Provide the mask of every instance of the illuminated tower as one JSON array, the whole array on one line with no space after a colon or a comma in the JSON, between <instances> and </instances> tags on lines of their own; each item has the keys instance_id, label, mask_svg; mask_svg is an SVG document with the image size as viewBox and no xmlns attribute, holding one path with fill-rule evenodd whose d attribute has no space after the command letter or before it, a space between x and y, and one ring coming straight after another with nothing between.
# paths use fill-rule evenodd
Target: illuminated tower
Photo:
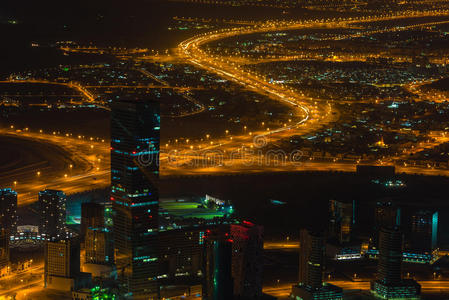
<instances>
[{"instance_id":1,"label":"illuminated tower","mask_svg":"<svg viewBox=\"0 0 449 300\"><path fill-rule=\"evenodd\" d=\"M379 280L387 284L392 284L397 283L401 281L402 248L402 233L396 228L390 229L382 228L379 233L379 253L378 276Z\"/></svg>"},{"instance_id":2,"label":"illuminated tower","mask_svg":"<svg viewBox=\"0 0 449 300\"><path fill-rule=\"evenodd\" d=\"M323 235L319 233L310 232L310 231L303 229L300 233L300 256L299 277L299 281L305 285L310 287L313 289L319 289L322 285L322 277L324 266L325 239Z\"/></svg>"},{"instance_id":3,"label":"illuminated tower","mask_svg":"<svg viewBox=\"0 0 449 300\"><path fill-rule=\"evenodd\" d=\"M323 233L319 232L310 231L306 229L302 229L300 233L300 254L299 277L299 284L292 287L291 298L293 299L314 300L324 299L322 300L338 300L343 299L343 293L341 288L327 283L323 283L322 279L324 268L325 246L325 238Z\"/></svg>"},{"instance_id":4,"label":"illuminated tower","mask_svg":"<svg viewBox=\"0 0 449 300\"><path fill-rule=\"evenodd\" d=\"M377 280L371 281L371 292L377 297L383 299L418 299L421 288L419 284L413 280L404 280L401 275L401 271L403 244L403 235L398 226L391 227L381 227L379 234L379 252L378 273Z\"/></svg>"},{"instance_id":5,"label":"illuminated tower","mask_svg":"<svg viewBox=\"0 0 449 300\"><path fill-rule=\"evenodd\" d=\"M158 274L158 199L157 181L159 173L159 158L160 120L159 103L151 99L121 99L113 103L111 117L111 198L113 210L113 229L116 264L119 278L126 296L134 299L141 298L149 299L158 297L159 289L157 278Z\"/></svg>"},{"instance_id":6,"label":"illuminated tower","mask_svg":"<svg viewBox=\"0 0 449 300\"><path fill-rule=\"evenodd\" d=\"M0 189L0 223L2 226L2 228L8 231L10 235L15 234L17 227L17 193L10 189Z\"/></svg>"},{"instance_id":7,"label":"illuminated tower","mask_svg":"<svg viewBox=\"0 0 449 300\"><path fill-rule=\"evenodd\" d=\"M47 190L39 192L40 219L39 226L39 231L40 235L45 234L47 238L55 238L62 237L66 235L66 196L64 192L57 190Z\"/></svg>"}]
</instances>

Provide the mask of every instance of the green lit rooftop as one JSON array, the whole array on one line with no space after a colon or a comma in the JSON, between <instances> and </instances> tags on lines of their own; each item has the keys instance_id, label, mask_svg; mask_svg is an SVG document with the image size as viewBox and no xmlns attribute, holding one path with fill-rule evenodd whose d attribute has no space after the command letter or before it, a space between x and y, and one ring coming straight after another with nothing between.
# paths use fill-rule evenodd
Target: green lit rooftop
<instances>
[{"instance_id":1,"label":"green lit rooftop","mask_svg":"<svg viewBox=\"0 0 449 300\"><path fill-rule=\"evenodd\" d=\"M204 198L192 199L160 199L160 210L162 214L167 214L179 218L187 219L192 218L198 218L208 220L216 218L222 218L230 215L233 211L233 207L228 205L216 205L207 200L203 197Z\"/></svg>"}]
</instances>

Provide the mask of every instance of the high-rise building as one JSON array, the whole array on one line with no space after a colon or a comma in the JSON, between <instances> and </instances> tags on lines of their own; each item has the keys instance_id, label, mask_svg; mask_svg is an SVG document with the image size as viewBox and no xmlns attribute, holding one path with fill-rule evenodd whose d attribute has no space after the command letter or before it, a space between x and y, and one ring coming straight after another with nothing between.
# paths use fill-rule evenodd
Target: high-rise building
<instances>
[{"instance_id":1,"label":"high-rise building","mask_svg":"<svg viewBox=\"0 0 449 300\"><path fill-rule=\"evenodd\" d=\"M159 293L158 278L158 198L157 182L159 173L159 144L160 120L159 103L151 99L123 99L116 101L112 104L111 120L111 200L113 204L113 227L115 254L118 275L123 291L128 297L137 298L157 298Z\"/></svg>"},{"instance_id":2,"label":"high-rise building","mask_svg":"<svg viewBox=\"0 0 449 300\"><path fill-rule=\"evenodd\" d=\"M9 243L10 237L7 230L3 229L0 229L0 277L4 276L9 274L9 261L10 263Z\"/></svg>"},{"instance_id":3,"label":"high-rise building","mask_svg":"<svg viewBox=\"0 0 449 300\"><path fill-rule=\"evenodd\" d=\"M403 238L402 232L396 227L392 229L388 229L384 227L379 232L379 251L378 274L378 279L383 282L387 284L393 284L397 283L401 281L402 248Z\"/></svg>"},{"instance_id":4,"label":"high-rise building","mask_svg":"<svg viewBox=\"0 0 449 300\"><path fill-rule=\"evenodd\" d=\"M296 299L302 299L306 300L319 299L327 300L334 299L334 300L343 299L343 293L341 288L327 283L323 283L322 279L324 268L325 246L325 238L323 233L319 231L315 232L303 228L300 233L300 254L299 277L299 284L292 287L291 298Z\"/></svg>"},{"instance_id":5,"label":"high-rise building","mask_svg":"<svg viewBox=\"0 0 449 300\"><path fill-rule=\"evenodd\" d=\"M114 256L113 253L112 238L111 238L109 230L105 228L91 228L91 227L87 229L85 239L85 262L95 264L112 264Z\"/></svg>"},{"instance_id":6,"label":"high-rise building","mask_svg":"<svg viewBox=\"0 0 449 300\"><path fill-rule=\"evenodd\" d=\"M299 282L314 289L319 289L322 285L322 279L324 268L325 238L323 234L314 232L304 229L302 229L300 233L300 255L299 278Z\"/></svg>"},{"instance_id":7,"label":"high-rise building","mask_svg":"<svg viewBox=\"0 0 449 300\"><path fill-rule=\"evenodd\" d=\"M81 203L81 218L80 237L81 241L84 241L87 229L90 227L95 228L101 228L105 226L105 222L104 215L105 210L104 206L98 203L91 202Z\"/></svg>"},{"instance_id":8,"label":"high-rise building","mask_svg":"<svg viewBox=\"0 0 449 300\"><path fill-rule=\"evenodd\" d=\"M384 299L412 299L419 298L421 287L416 281L410 279L406 280L402 279L401 271L403 244L403 234L396 225L392 227L382 227L379 233L379 251L378 274L377 279L371 282L371 291L376 297Z\"/></svg>"},{"instance_id":9,"label":"high-rise building","mask_svg":"<svg viewBox=\"0 0 449 300\"><path fill-rule=\"evenodd\" d=\"M200 284L201 271L202 267L202 251L204 244L204 238L206 230L204 226L192 227L160 231L159 234L159 272L161 285L177 285Z\"/></svg>"},{"instance_id":10,"label":"high-rise building","mask_svg":"<svg viewBox=\"0 0 449 300\"><path fill-rule=\"evenodd\" d=\"M329 238L341 244L343 243L350 242L351 238L351 233L355 219L354 218L354 202L347 203L335 200L330 200L329 203L330 223L329 224Z\"/></svg>"},{"instance_id":11,"label":"high-rise building","mask_svg":"<svg viewBox=\"0 0 449 300\"><path fill-rule=\"evenodd\" d=\"M76 276L80 274L80 253L79 242L75 239L61 239L63 240L48 241L45 243L44 250L45 259L44 276L44 283L46 287L63 290L70 290L74 288Z\"/></svg>"},{"instance_id":12,"label":"high-rise building","mask_svg":"<svg viewBox=\"0 0 449 300\"><path fill-rule=\"evenodd\" d=\"M203 280L202 299L207 300L230 300L234 299L233 290L234 281L232 275L232 247L233 241L228 233L222 232L219 230L215 232L208 232L205 237L204 244L203 267Z\"/></svg>"},{"instance_id":13,"label":"high-rise building","mask_svg":"<svg viewBox=\"0 0 449 300\"><path fill-rule=\"evenodd\" d=\"M236 299L259 299L262 295L263 249L263 227L251 223L246 221L228 224L215 224L201 225L197 224L169 230L164 230L159 233L160 259L159 257L160 277L160 281L161 285L193 285L201 283L204 266L203 261L206 251L204 251L204 245L207 236L226 236L231 242L232 254L230 262L231 266L233 285L233 294Z\"/></svg>"},{"instance_id":14,"label":"high-rise building","mask_svg":"<svg viewBox=\"0 0 449 300\"><path fill-rule=\"evenodd\" d=\"M104 227L95 228L89 227L86 232L84 244L84 248L85 252L84 259L82 266L82 271L91 274L93 278L111 279L116 277L116 274L114 266L114 252L112 236L110 230Z\"/></svg>"},{"instance_id":15,"label":"high-rise building","mask_svg":"<svg viewBox=\"0 0 449 300\"><path fill-rule=\"evenodd\" d=\"M17 193L9 188L7 189L0 189L0 223L3 229L6 229L10 235L15 233L17 229Z\"/></svg>"},{"instance_id":16,"label":"high-rise building","mask_svg":"<svg viewBox=\"0 0 449 300\"><path fill-rule=\"evenodd\" d=\"M376 231L383 227L392 227L401 225L401 208L395 204L389 201L384 202L380 201L381 202L377 202L375 210L375 223Z\"/></svg>"},{"instance_id":17,"label":"high-rise building","mask_svg":"<svg viewBox=\"0 0 449 300\"><path fill-rule=\"evenodd\" d=\"M45 235L47 239L59 238L65 237L66 233L66 196L64 192L57 190L46 190L39 192L40 219L39 226L39 232L41 235Z\"/></svg>"},{"instance_id":18,"label":"high-rise building","mask_svg":"<svg viewBox=\"0 0 449 300\"><path fill-rule=\"evenodd\" d=\"M234 224L230 225L230 237L233 242L232 245L232 274L234 282L234 296L239 299L259 299L262 297L263 251L263 227L251 223L243 220L242 224Z\"/></svg>"},{"instance_id":19,"label":"high-rise building","mask_svg":"<svg viewBox=\"0 0 449 300\"><path fill-rule=\"evenodd\" d=\"M409 246L410 250L420 252L420 253L427 252L431 252L438 247L438 211L421 210L414 213L411 217L411 232Z\"/></svg>"},{"instance_id":20,"label":"high-rise building","mask_svg":"<svg viewBox=\"0 0 449 300\"><path fill-rule=\"evenodd\" d=\"M378 201L374 209L374 224L373 233L370 240L368 254L372 257L377 257L379 250L378 251L379 239L379 235L380 229L384 227L391 228L397 226L401 226L402 218L402 209L398 205L393 202L389 201Z\"/></svg>"}]
</instances>

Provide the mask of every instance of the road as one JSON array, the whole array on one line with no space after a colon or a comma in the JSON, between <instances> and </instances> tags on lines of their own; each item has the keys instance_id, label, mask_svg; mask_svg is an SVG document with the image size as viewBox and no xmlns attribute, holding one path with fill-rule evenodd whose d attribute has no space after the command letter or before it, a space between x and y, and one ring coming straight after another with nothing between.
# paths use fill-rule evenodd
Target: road
<instances>
[{"instance_id":1,"label":"road","mask_svg":"<svg viewBox=\"0 0 449 300\"><path fill-rule=\"evenodd\" d=\"M16 295L16 299L27 299L26 296L30 291L35 290L39 290L43 288L43 279L44 265L42 261L41 263L35 264L27 270L20 272L16 272L11 275L4 277L0 279L0 299L5 299L10 296Z\"/></svg>"},{"instance_id":2,"label":"road","mask_svg":"<svg viewBox=\"0 0 449 300\"><path fill-rule=\"evenodd\" d=\"M69 81L71 82L60 82L50 81L42 79L27 79L22 80L10 79L11 80L4 81L0 81L0 83L16 84L31 83L40 84L61 85L77 91L89 102L95 102L96 98L96 96L89 92L86 88L79 84L80 83Z\"/></svg>"},{"instance_id":3,"label":"road","mask_svg":"<svg viewBox=\"0 0 449 300\"><path fill-rule=\"evenodd\" d=\"M4 179L0 184L4 187L11 187L19 193L19 206L26 205L36 201L38 192L46 188L60 189L69 194L83 192L95 189L108 187L110 183L110 150L108 141L66 135L48 134L30 131L18 132L12 129L1 129L0 134L35 141L37 146L41 143L48 143L61 148L73 164L72 168L68 165L64 169L45 171L38 175L40 167L31 168L19 173L12 169L10 173L15 175L2 174ZM162 149L161 156L161 176L212 175L244 173L271 172L318 171L334 171L355 172L357 161L353 160L341 161L320 161L299 156L299 162L292 159L283 159L275 155L270 156L263 152L259 153L257 148L248 148L246 153L225 153L227 146L219 144L204 148L205 152L185 152L182 157L176 153L171 158L173 148ZM429 167L397 166L397 172L412 174L435 175L449 176L449 170ZM227 159L220 160L220 153L226 155ZM223 152L215 152L214 147ZM237 139L237 143L242 143ZM379 162L369 162L375 164Z\"/></svg>"},{"instance_id":4,"label":"road","mask_svg":"<svg viewBox=\"0 0 449 300\"><path fill-rule=\"evenodd\" d=\"M195 36L181 43L178 48L179 59L183 59L199 67L240 84L245 88L290 106L293 118L278 128L268 128L264 126L254 131L244 130L244 134L234 135L228 133L221 137L206 137L202 141L193 143L187 138L184 143L174 143L161 146L161 175L183 175L222 174L262 172L302 171L344 171L353 172L360 161L331 158L319 160L303 156L300 150L287 153L280 151L267 154L263 148L293 135L302 135L313 132L327 124L338 120L339 114L329 101L319 101L303 96L301 92L283 85L267 82L263 75L243 71L238 63L223 57L214 56L202 50L201 46L220 39L255 33L321 27L342 28L352 26L357 23L404 18L412 16L447 15L447 11L423 13L410 12L406 15L399 15L359 19L330 21L290 22L268 22L259 26L247 26L216 31ZM108 141L87 140L81 137L77 138L70 135L46 134L38 132L9 130L0 130L0 134L5 134L56 145L65 151L73 161L82 160L86 164L81 170L77 166L48 174L36 175L35 179L21 180L23 176L12 178L7 182L0 182L4 186L10 186L19 192L19 205L24 205L37 200L37 192L45 188L62 189L68 194L109 186L109 150ZM406 173L449 176L449 170L415 166L397 165L397 171ZM76 83L57 83L36 79L31 79L25 82L30 82L66 85L79 91L89 101L94 101L96 97L85 88ZM414 148L415 152L449 140L445 137L440 137L436 141ZM380 164L391 164L412 150L396 158L390 158L383 161L364 161L361 163ZM201 112L205 108L183 90L179 90L184 97L198 106L199 110L195 113ZM163 88L169 85L144 69L139 69L143 74L157 80ZM408 26L427 26L433 22ZM13 83L25 81L11 80L7 82ZM404 30L402 27L390 30ZM36 168L35 174L40 171Z\"/></svg>"},{"instance_id":5,"label":"road","mask_svg":"<svg viewBox=\"0 0 449 300\"><path fill-rule=\"evenodd\" d=\"M437 293L442 292L449 293L449 281L419 281L422 287L422 293ZM342 288L345 292L358 291L368 291L370 288L370 282L363 282L341 281L329 281L329 283L336 285ZM264 287L263 291L267 294L277 297L288 297L291 291L291 288L294 283L288 283L286 284L282 284L275 286Z\"/></svg>"},{"instance_id":6,"label":"road","mask_svg":"<svg viewBox=\"0 0 449 300\"><path fill-rule=\"evenodd\" d=\"M90 138L77 137L73 137L69 134L65 135L49 134L39 132L25 131L17 131L13 129L0 129L0 134L23 139L28 139L35 142L36 147L39 147L41 143L48 143L57 146L65 155L67 162L63 167L57 169L41 170L38 165L35 169L27 169L22 172L16 172L16 170L12 170L6 174L2 174L2 178L6 178L0 184L5 187L10 187L14 189L18 192L18 205L20 206L29 204L36 201L38 192L45 189L57 189L62 190L67 194L72 194L109 186L110 182L110 154L109 143L105 141L90 140Z\"/></svg>"}]
</instances>

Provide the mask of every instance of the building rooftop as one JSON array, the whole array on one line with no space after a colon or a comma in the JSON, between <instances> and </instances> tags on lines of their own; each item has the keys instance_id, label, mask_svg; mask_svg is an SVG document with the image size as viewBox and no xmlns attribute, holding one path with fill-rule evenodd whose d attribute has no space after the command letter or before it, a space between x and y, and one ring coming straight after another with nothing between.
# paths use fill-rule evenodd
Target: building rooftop
<instances>
[{"instance_id":1,"label":"building rooftop","mask_svg":"<svg viewBox=\"0 0 449 300\"><path fill-rule=\"evenodd\" d=\"M232 214L233 210L232 206L228 205L211 205L203 198L193 199L188 198L180 199L160 199L160 214L167 214L177 218L187 219L192 218L208 219L208 220L216 218L223 218L228 216Z\"/></svg>"},{"instance_id":2,"label":"building rooftop","mask_svg":"<svg viewBox=\"0 0 449 300\"><path fill-rule=\"evenodd\" d=\"M160 205L159 212L161 225L161 229L174 229L192 226L209 225L221 223L227 223L231 221L233 213L233 207L229 201L224 201L207 195L204 197L184 197L160 199Z\"/></svg>"}]
</instances>

